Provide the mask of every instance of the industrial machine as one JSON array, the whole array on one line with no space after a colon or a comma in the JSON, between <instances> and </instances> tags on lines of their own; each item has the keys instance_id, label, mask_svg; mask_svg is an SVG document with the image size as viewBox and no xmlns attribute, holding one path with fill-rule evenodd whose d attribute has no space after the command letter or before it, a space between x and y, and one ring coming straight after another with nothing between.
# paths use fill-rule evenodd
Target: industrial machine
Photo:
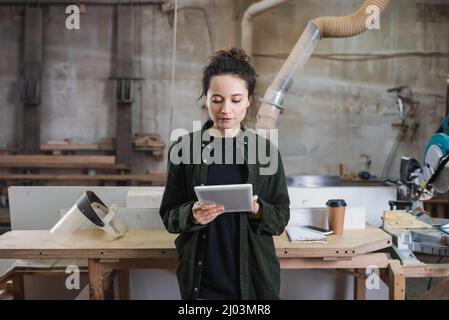
<instances>
[{"instance_id":1,"label":"industrial machine","mask_svg":"<svg viewBox=\"0 0 449 320\"><path fill-rule=\"evenodd\" d=\"M422 201L430 199L434 196L434 192L443 193L449 191L449 115L428 142L425 149L422 166L415 158L401 157L400 182L399 188L404 194L406 201L390 201L390 211L385 212L383 228L393 236L394 249L404 264L417 264L421 263L412 252L418 252L442 256L449 256L449 219L439 218L433 218L423 210ZM397 210L401 206L405 206L405 210Z\"/></svg>"},{"instance_id":2,"label":"industrial machine","mask_svg":"<svg viewBox=\"0 0 449 320\"><path fill-rule=\"evenodd\" d=\"M409 196L412 201L428 200L433 197L433 191L441 193L447 192L449 188L449 115L442 123L436 132L429 141L426 146L424 156L424 162L422 166L415 158L401 157L400 179L408 188L410 192Z\"/></svg>"}]
</instances>

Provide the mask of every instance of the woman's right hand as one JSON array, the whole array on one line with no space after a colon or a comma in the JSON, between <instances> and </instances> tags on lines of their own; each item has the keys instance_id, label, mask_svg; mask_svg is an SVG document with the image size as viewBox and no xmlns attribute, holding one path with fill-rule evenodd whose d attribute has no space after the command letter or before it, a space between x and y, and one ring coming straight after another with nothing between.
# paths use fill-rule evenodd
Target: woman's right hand
<instances>
[{"instance_id":1,"label":"woman's right hand","mask_svg":"<svg viewBox=\"0 0 449 320\"><path fill-rule=\"evenodd\" d=\"M197 202L194 203L192 210L193 217L195 221L199 224L204 225L209 223L214 220L217 216L221 215L224 211L224 206L222 205L213 204L209 203L205 204L206 203L201 203L197 201Z\"/></svg>"}]
</instances>

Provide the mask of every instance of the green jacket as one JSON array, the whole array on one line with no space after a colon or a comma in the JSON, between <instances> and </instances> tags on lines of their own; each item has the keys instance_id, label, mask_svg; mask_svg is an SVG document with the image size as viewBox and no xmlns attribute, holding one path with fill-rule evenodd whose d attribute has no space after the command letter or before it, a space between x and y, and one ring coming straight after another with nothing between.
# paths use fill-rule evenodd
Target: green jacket
<instances>
[{"instance_id":1,"label":"green jacket","mask_svg":"<svg viewBox=\"0 0 449 320\"><path fill-rule=\"evenodd\" d=\"M280 154L270 141L241 125L242 130L237 137L237 149L244 153L245 164L248 168L248 183L253 184L253 193L258 195L261 212L261 218L255 219L247 212L240 213L240 227L239 231L240 241L240 286L242 299L279 299L280 283L280 268L272 236L281 234L288 222L290 217L289 198ZM183 299L197 299L200 284L204 251L205 229L208 225L198 225L193 222L192 209L193 205L197 200L194 190L194 186L206 184L208 164L202 161L203 149L208 147L211 138L202 141L204 131L211 127L213 122L208 120L200 130L196 131L182 137L172 144L169 150L169 156L167 180L160 209L160 215L168 232L179 234L175 241L176 248L180 261L177 271L177 276L181 295ZM268 161L254 161L248 158L248 146L254 146L255 142L264 143L273 148L274 152L269 152ZM270 175L260 175L260 169L267 168L277 160L277 169L275 173ZM190 138L190 156L179 150L183 138ZM173 156L185 155L190 162L186 163L180 163L172 161ZM200 141L199 145L194 141Z\"/></svg>"}]
</instances>

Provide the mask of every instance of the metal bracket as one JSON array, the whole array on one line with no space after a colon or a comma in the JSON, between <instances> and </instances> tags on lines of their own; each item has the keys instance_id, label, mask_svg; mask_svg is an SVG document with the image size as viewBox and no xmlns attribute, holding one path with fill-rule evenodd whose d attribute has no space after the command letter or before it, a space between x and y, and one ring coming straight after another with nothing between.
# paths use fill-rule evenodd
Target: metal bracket
<instances>
[{"instance_id":1,"label":"metal bracket","mask_svg":"<svg viewBox=\"0 0 449 320\"><path fill-rule=\"evenodd\" d=\"M127 77L111 77L110 79L116 80L115 81L115 93L116 91L115 98L117 103L119 104L126 103L128 104L133 102L133 81L136 80L143 80L143 78Z\"/></svg>"},{"instance_id":2,"label":"metal bracket","mask_svg":"<svg viewBox=\"0 0 449 320\"><path fill-rule=\"evenodd\" d=\"M132 95L133 88L133 84L131 79L123 78L119 79L116 79L116 102L119 103L132 103L133 99L133 93Z\"/></svg>"},{"instance_id":3,"label":"metal bracket","mask_svg":"<svg viewBox=\"0 0 449 320\"><path fill-rule=\"evenodd\" d=\"M418 258L413 254L414 248L414 243L412 239L412 234L409 232L403 232L396 234L392 234L393 238L393 248L395 252L398 256L404 265L408 265L421 264Z\"/></svg>"},{"instance_id":4,"label":"metal bracket","mask_svg":"<svg viewBox=\"0 0 449 320\"><path fill-rule=\"evenodd\" d=\"M23 83L21 94L21 102L26 105L29 104L40 104L41 102L40 82L39 79L33 78L29 79L25 79Z\"/></svg>"}]
</instances>

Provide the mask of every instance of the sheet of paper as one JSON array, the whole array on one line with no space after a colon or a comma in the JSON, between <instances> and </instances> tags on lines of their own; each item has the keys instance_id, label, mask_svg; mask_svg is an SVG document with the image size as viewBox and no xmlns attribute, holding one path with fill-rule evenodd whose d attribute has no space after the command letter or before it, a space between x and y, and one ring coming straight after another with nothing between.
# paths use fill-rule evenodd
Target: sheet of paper
<instances>
[{"instance_id":1,"label":"sheet of paper","mask_svg":"<svg viewBox=\"0 0 449 320\"><path fill-rule=\"evenodd\" d=\"M286 226L286 231L288 235L291 242L313 241L326 241L326 235L323 234L303 227L297 226Z\"/></svg>"}]
</instances>

